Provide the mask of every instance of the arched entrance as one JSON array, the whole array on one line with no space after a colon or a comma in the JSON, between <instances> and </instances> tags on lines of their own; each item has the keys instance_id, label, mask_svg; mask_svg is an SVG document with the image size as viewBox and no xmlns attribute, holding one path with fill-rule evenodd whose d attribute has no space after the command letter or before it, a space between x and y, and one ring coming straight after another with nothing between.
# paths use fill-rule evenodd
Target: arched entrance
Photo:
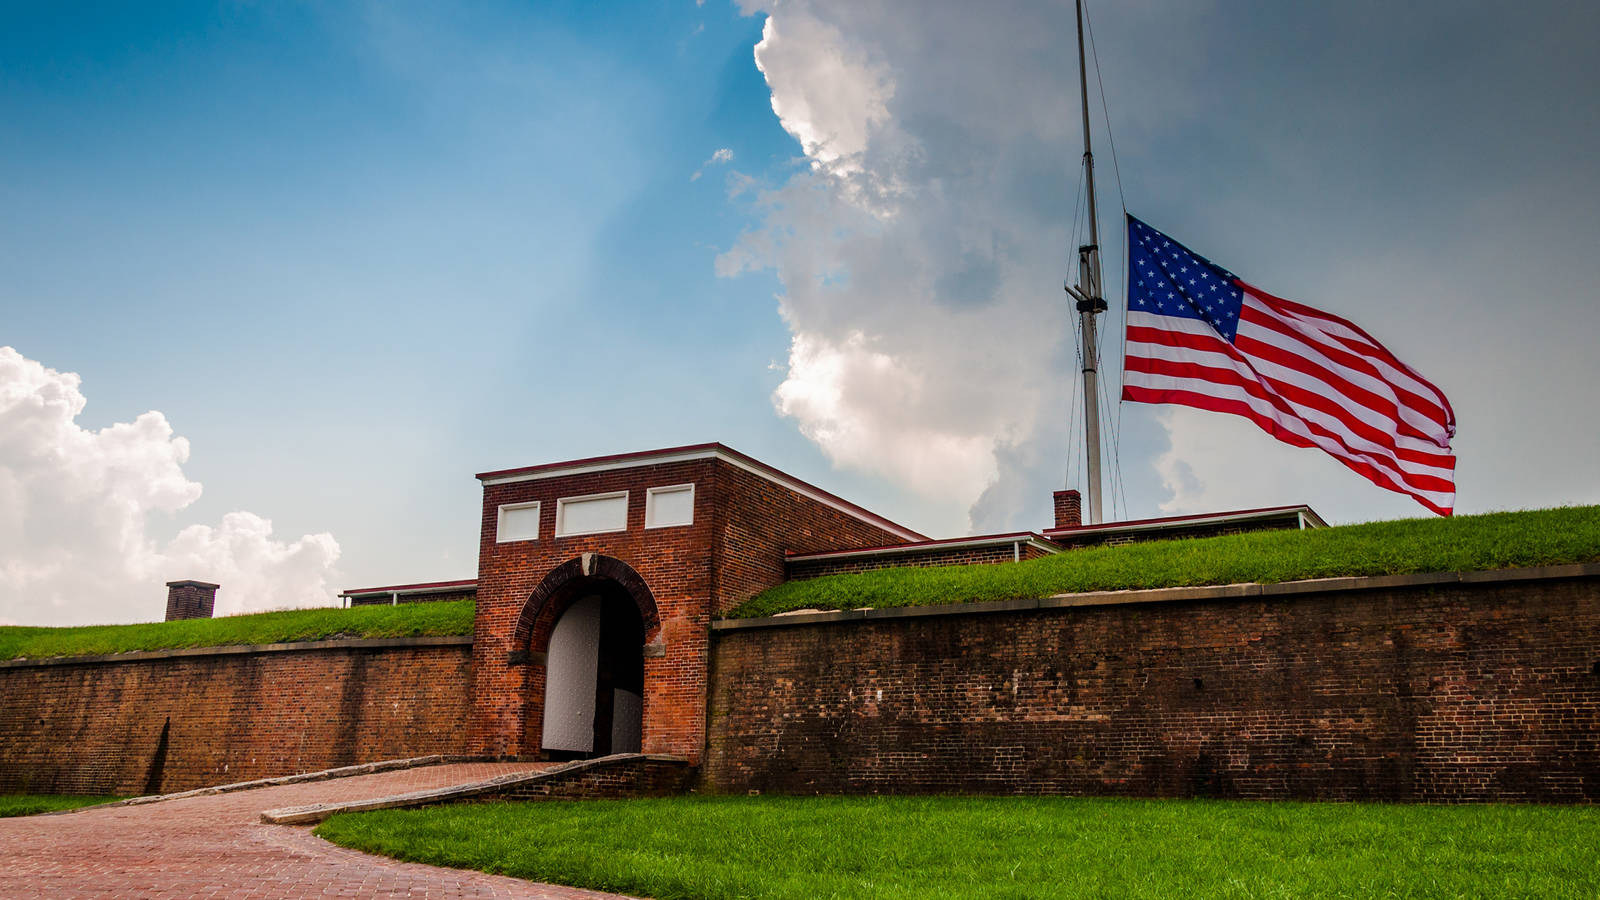
<instances>
[{"instance_id":1,"label":"arched entrance","mask_svg":"<svg viewBox=\"0 0 1600 900\"><path fill-rule=\"evenodd\" d=\"M644 644L660 622L654 600L639 574L616 558L589 553L554 568L531 594L518 620L514 644L528 649L515 655L530 663L522 752L554 759L586 758L621 752L638 752L643 745L646 699L644 695Z\"/></svg>"},{"instance_id":2,"label":"arched entrance","mask_svg":"<svg viewBox=\"0 0 1600 900\"><path fill-rule=\"evenodd\" d=\"M636 608L629 599L611 594L590 594L576 600L555 623L549 639L540 751L553 758L581 758L623 752L638 752L641 745L643 688L643 626Z\"/></svg>"}]
</instances>

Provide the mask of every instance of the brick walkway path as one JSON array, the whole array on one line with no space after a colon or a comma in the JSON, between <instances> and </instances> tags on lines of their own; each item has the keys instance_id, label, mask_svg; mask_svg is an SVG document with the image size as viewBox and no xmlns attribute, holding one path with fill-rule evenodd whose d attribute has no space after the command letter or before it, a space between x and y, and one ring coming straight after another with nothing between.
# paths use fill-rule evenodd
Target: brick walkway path
<instances>
[{"instance_id":1,"label":"brick walkway path","mask_svg":"<svg viewBox=\"0 0 1600 900\"><path fill-rule=\"evenodd\" d=\"M171 898L291 898L364 897L447 898L535 898L539 900L598 900L617 896L478 873L404 863L340 848L315 838L307 828L261 824L258 813L267 808L384 796L465 782L530 768L526 763L473 763L432 766L384 773L58 815L0 819L0 898Z\"/></svg>"}]
</instances>

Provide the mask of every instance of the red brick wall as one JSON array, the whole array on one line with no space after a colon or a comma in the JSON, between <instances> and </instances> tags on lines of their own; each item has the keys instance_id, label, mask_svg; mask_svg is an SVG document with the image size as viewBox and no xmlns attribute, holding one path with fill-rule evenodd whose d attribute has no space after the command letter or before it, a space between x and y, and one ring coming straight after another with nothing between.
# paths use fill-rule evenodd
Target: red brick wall
<instances>
[{"instance_id":1,"label":"red brick wall","mask_svg":"<svg viewBox=\"0 0 1600 900\"><path fill-rule=\"evenodd\" d=\"M498 755L538 754L545 673L541 663L513 663L512 653L530 650L514 643L515 628L530 595L552 569L588 551L621 560L641 576L653 595L661 622L645 634L646 645L661 644L662 655L645 658L644 752L699 756L704 730L704 674L707 656L712 547L717 525L715 460L705 459L521 482L485 485L474 648L474 710L470 745L474 752ZM555 518L558 498L628 490L627 531L594 535L555 537ZM684 483L695 483L694 523L687 526L644 529L646 489ZM539 539L498 544L495 539L499 505L540 500ZM547 641L551 624L562 610L551 609L542 616L534 643Z\"/></svg>"},{"instance_id":2,"label":"red brick wall","mask_svg":"<svg viewBox=\"0 0 1600 900\"><path fill-rule=\"evenodd\" d=\"M170 621L213 617L215 597L218 586L214 584L188 581L168 582L169 591L165 617L165 621Z\"/></svg>"},{"instance_id":3,"label":"red brick wall","mask_svg":"<svg viewBox=\"0 0 1600 900\"><path fill-rule=\"evenodd\" d=\"M983 792L1419 801L1515 800L1600 801L1600 575L1344 590L1266 586L1261 597L1132 603L1101 597L1101 606L879 619L717 632L711 693L712 729L704 771L709 788L807 793ZM1205 588L1160 596L1205 596Z\"/></svg>"},{"instance_id":4,"label":"red brick wall","mask_svg":"<svg viewBox=\"0 0 1600 900\"><path fill-rule=\"evenodd\" d=\"M147 793L147 788L167 792L393 758L463 751L467 700L469 647L458 645L213 654L131 654L138 662L0 666L0 792Z\"/></svg>"},{"instance_id":5,"label":"red brick wall","mask_svg":"<svg viewBox=\"0 0 1600 900\"><path fill-rule=\"evenodd\" d=\"M1081 493L1075 489L1053 491L1053 510L1054 528L1060 528L1078 526L1082 524L1082 502Z\"/></svg>"},{"instance_id":6,"label":"red brick wall","mask_svg":"<svg viewBox=\"0 0 1600 900\"><path fill-rule=\"evenodd\" d=\"M885 545L905 541L904 537L786 489L739 468L724 464L719 471L727 510L717 549L718 579L714 611L722 615L762 591L785 581L785 557L789 554Z\"/></svg>"},{"instance_id":7,"label":"red brick wall","mask_svg":"<svg viewBox=\"0 0 1600 900\"><path fill-rule=\"evenodd\" d=\"M535 755L540 749L545 670L539 655L562 608L542 611L528 646L517 646L516 625L531 595L553 569L588 552L618 559L638 574L653 596L661 622L645 634L643 752L681 756L698 763L704 746L710 622L714 611L726 610L783 579L784 552L883 544L900 538L718 459L700 459L485 486L474 651L474 712L470 745L473 752L494 755ZM558 498L628 490L627 531L572 537L554 536ZM693 525L644 529L647 489L686 483L696 484ZM499 506L540 501L539 539L499 544L495 539ZM516 656L529 650L535 655L525 663Z\"/></svg>"}]
</instances>

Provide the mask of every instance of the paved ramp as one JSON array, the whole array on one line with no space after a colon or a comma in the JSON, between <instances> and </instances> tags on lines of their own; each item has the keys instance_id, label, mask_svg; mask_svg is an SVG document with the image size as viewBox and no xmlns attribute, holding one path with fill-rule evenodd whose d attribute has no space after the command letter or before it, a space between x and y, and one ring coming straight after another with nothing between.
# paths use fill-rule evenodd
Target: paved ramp
<instances>
[{"instance_id":1,"label":"paved ramp","mask_svg":"<svg viewBox=\"0 0 1600 900\"><path fill-rule=\"evenodd\" d=\"M623 753L597 758L503 773L487 778L379 797L327 801L309 805L263 810L260 820L270 824L308 825L318 823L338 813L414 807L477 800L588 799L669 796L685 792L694 771L685 758L635 753Z\"/></svg>"},{"instance_id":2,"label":"paved ramp","mask_svg":"<svg viewBox=\"0 0 1600 900\"><path fill-rule=\"evenodd\" d=\"M336 847L313 836L307 828L261 823L260 813L271 808L351 802L438 789L539 770L538 763L458 763L164 800L159 802L98 807L61 815L0 819L0 898L132 897L193 898L321 898L341 896L395 898L537 898L541 900L615 900L615 895L533 883L506 877L406 863Z\"/></svg>"}]
</instances>

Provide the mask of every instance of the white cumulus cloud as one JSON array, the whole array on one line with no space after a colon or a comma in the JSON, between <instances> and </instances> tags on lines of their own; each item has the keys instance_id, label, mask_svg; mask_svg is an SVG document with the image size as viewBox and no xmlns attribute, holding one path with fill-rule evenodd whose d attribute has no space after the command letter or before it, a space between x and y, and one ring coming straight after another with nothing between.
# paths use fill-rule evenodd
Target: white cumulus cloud
<instances>
[{"instance_id":1,"label":"white cumulus cloud","mask_svg":"<svg viewBox=\"0 0 1600 900\"><path fill-rule=\"evenodd\" d=\"M691 175L690 181L698 181L702 176L706 168L715 165L721 165L729 163L734 159L734 152L729 148L719 148Z\"/></svg>"},{"instance_id":2,"label":"white cumulus cloud","mask_svg":"<svg viewBox=\"0 0 1600 900\"><path fill-rule=\"evenodd\" d=\"M866 152L874 129L889 120L887 104L896 91L888 64L879 57L880 47L870 42L849 41L841 29L805 3L785 5L782 15L769 15L764 25L762 39L755 51L756 65L766 78L772 93L772 109L787 130L797 138L815 166L850 171L857 169L856 158Z\"/></svg>"},{"instance_id":3,"label":"white cumulus cloud","mask_svg":"<svg viewBox=\"0 0 1600 900\"><path fill-rule=\"evenodd\" d=\"M199 498L202 487L182 472L191 448L159 411L146 412L132 421L90 431L75 421L87 403L76 374L54 371L8 347L0 347L0 619L30 624L67 624L157 620L163 616L167 580L193 579L220 583L216 614L332 604L332 578L340 547L330 534L305 535L291 541L274 538L270 521L250 512L229 512L217 526L191 525L163 544L148 533L151 517L175 515Z\"/></svg>"},{"instance_id":4,"label":"white cumulus cloud","mask_svg":"<svg viewBox=\"0 0 1600 900\"><path fill-rule=\"evenodd\" d=\"M1051 119L1022 111L1026 60L1047 59L1055 51L1039 39L1015 36L987 25L981 9L937 3L928 16L886 3L785 2L770 9L755 58L771 92L772 109L804 150L809 165L754 200L760 223L717 259L717 272L775 269L785 289L778 301L793 336L783 382L773 400L836 464L889 477L948 510L943 529L969 526L969 508L1002 476L1001 457L1051 430L1053 418L1065 418L1071 324L1059 286L1068 239L1061 203L1071 203L1066 134ZM1019 509L971 512L970 527L1006 527ZM1034 458L1031 452L1011 452L1007 459ZM1045 108L1061 107L1062 100L1040 99Z\"/></svg>"}]
</instances>

